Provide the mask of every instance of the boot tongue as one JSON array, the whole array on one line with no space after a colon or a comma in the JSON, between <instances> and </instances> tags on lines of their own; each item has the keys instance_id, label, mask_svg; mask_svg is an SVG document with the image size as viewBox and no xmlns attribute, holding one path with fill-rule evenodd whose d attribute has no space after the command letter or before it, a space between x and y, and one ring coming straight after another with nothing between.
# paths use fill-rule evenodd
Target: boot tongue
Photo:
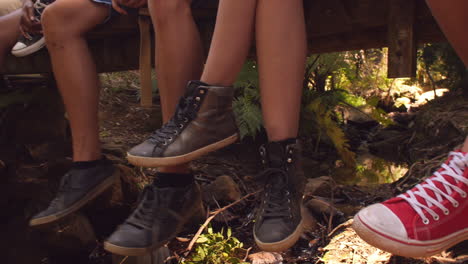
<instances>
[{"instance_id":1,"label":"boot tongue","mask_svg":"<svg viewBox=\"0 0 468 264\"><path fill-rule=\"evenodd\" d=\"M284 166L285 159L285 155L286 153L284 144L281 142L272 142L267 145L267 157L269 161L269 166L272 168L280 168Z\"/></svg>"},{"instance_id":2,"label":"boot tongue","mask_svg":"<svg viewBox=\"0 0 468 264\"><path fill-rule=\"evenodd\" d=\"M209 85L200 81L189 81L189 82L186 89L186 95L193 95L195 91L196 91L198 87L203 86L207 86Z\"/></svg>"},{"instance_id":3,"label":"boot tongue","mask_svg":"<svg viewBox=\"0 0 468 264\"><path fill-rule=\"evenodd\" d=\"M270 142L266 145L266 148L267 158L269 162L269 166L272 168L281 168L285 166L287 157L287 146L296 143L296 139L292 138L291 139L287 139L282 141L278 141Z\"/></svg>"}]
</instances>

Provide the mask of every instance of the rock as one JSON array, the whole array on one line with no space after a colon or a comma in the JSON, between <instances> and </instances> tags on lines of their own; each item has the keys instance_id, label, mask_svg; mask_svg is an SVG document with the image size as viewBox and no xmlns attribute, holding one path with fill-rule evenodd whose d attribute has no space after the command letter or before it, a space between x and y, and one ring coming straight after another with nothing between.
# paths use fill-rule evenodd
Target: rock
<instances>
[{"instance_id":1,"label":"rock","mask_svg":"<svg viewBox=\"0 0 468 264\"><path fill-rule=\"evenodd\" d=\"M241 198L241 193L238 184L234 182L234 180L230 176L224 175L216 178L214 182L203 187L203 198L204 202L211 205L215 205L214 199L219 202L232 202L236 201Z\"/></svg>"},{"instance_id":2,"label":"rock","mask_svg":"<svg viewBox=\"0 0 468 264\"><path fill-rule=\"evenodd\" d=\"M345 217L343 213L337 209L330 203L321 199L314 198L306 202L305 205L311 215L323 223L328 223L331 216L333 216L332 221L333 226L337 226L345 221Z\"/></svg>"},{"instance_id":3,"label":"rock","mask_svg":"<svg viewBox=\"0 0 468 264\"><path fill-rule=\"evenodd\" d=\"M175 264L177 263L176 259L172 258L172 254L167 246L162 247L155 250L150 254L142 256L126 256L112 255L112 263L115 264L123 264L121 263L130 264Z\"/></svg>"},{"instance_id":4,"label":"rock","mask_svg":"<svg viewBox=\"0 0 468 264\"><path fill-rule=\"evenodd\" d=\"M252 264L278 264L282 263L283 259L283 258L280 253L272 252L259 252L249 255L248 258Z\"/></svg>"},{"instance_id":5,"label":"rock","mask_svg":"<svg viewBox=\"0 0 468 264\"><path fill-rule=\"evenodd\" d=\"M67 259L78 259L85 260L96 246L96 235L87 217L80 213L76 213L52 225L37 228L32 231L36 233L36 237L42 246L47 250L49 259L55 261L61 261L56 263L62 263Z\"/></svg>"},{"instance_id":6,"label":"rock","mask_svg":"<svg viewBox=\"0 0 468 264\"><path fill-rule=\"evenodd\" d=\"M332 178L328 176L320 176L322 177L308 179L305 187L304 194L304 195L308 197L313 196L329 197L332 191L332 188L334 184L334 182Z\"/></svg>"}]
</instances>

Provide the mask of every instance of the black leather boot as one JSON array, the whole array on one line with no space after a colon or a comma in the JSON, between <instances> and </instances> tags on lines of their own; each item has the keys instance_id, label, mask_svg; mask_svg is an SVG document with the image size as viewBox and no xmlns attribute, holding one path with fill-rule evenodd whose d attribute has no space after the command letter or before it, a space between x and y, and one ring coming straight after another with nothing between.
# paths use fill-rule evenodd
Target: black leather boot
<instances>
[{"instance_id":1,"label":"black leather boot","mask_svg":"<svg viewBox=\"0 0 468 264\"><path fill-rule=\"evenodd\" d=\"M262 250L267 251L279 252L287 250L296 243L302 233L304 223L301 212L304 178L300 162L300 149L296 140L292 139L280 142L272 142L265 145L260 148L260 153L265 170L259 175L264 183L264 191L258 211L254 227L254 237L257 244Z\"/></svg>"},{"instance_id":2,"label":"black leather boot","mask_svg":"<svg viewBox=\"0 0 468 264\"><path fill-rule=\"evenodd\" d=\"M109 160L100 160L96 166L89 168L74 168L65 174L61 180L59 189L55 198L51 202L48 208L37 214L30 220L30 226L35 226L52 223L61 219L80 209L114 184L118 176L118 171Z\"/></svg>"},{"instance_id":3,"label":"black leather boot","mask_svg":"<svg viewBox=\"0 0 468 264\"><path fill-rule=\"evenodd\" d=\"M202 203L200 189L196 182L185 187L175 188L176 187L160 188L150 185L146 186L143 192L138 206L125 222L104 242L104 248L112 253L127 256L134 256L145 255L169 242L172 239L186 227L201 222L205 217L205 211Z\"/></svg>"}]
</instances>

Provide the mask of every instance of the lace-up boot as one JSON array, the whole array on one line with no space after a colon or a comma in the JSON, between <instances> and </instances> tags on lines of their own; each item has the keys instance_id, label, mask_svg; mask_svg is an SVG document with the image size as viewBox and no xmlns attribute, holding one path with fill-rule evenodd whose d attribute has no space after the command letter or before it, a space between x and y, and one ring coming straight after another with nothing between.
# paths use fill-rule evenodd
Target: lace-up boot
<instances>
[{"instance_id":1,"label":"lace-up boot","mask_svg":"<svg viewBox=\"0 0 468 264\"><path fill-rule=\"evenodd\" d=\"M449 158L434 175L405 193L382 203L375 204L363 209L355 216L353 226L359 236L372 245L397 255L409 257L426 257L436 254L453 246L458 243L468 239L468 203L467 199L468 187L468 154L459 151L450 153Z\"/></svg>"},{"instance_id":2,"label":"lace-up boot","mask_svg":"<svg viewBox=\"0 0 468 264\"><path fill-rule=\"evenodd\" d=\"M259 176L265 185L262 199L258 211L254 228L254 237L257 244L263 251L272 251L276 252L286 250L295 244L301 235L304 223L301 212L301 208L303 191L303 178L304 178L300 164L300 150L296 140L288 140L288 141L268 143L260 148L260 153L265 170Z\"/></svg>"},{"instance_id":3,"label":"lace-up boot","mask_svg":"<svg viewBox=\"0 0 468 264\"><path fill-rule=\"evenodd\" d=\"M200 190L198 185L194 183L182 188L158 188L151 185L145 187L138 206L125 222L112 234L104 244L104 248L112 253L127 256L134 256L145 255L157 248L161 247L172 239L188 225L200 223L205 218L205 213L202 202Z\"/></svg>"},{"instance_id":4,"label":"lace-up boot","mask_svg":"<svg viewBox=\"0 0 468 264\"><path fill-rule=\"evenodd\" d=\"M168 166L186 163L208 153L219 149L235 142L238 137L236 122L232 111L233 87L223 87L209 86L200 82L189 82L186 95L180 100L173 118L159 129L147 140L141 144L135 147L128 152L128 161L136 166L151 167Z\"/></svg>"},{"instance_id":5,"label":"lace-up boot","mask_svg":"<svg viewBox=\"0 0 468 264\"><path fill-rule=\"evenodd\" d=\"M59 220L78 210L113 185L118 176L118 171L109 160L102 160L95 166L91 168L75 168L66 173L61 180L58 192L56 196L50 204L48 208L34 216L30 221L30 226L36 226L51 223Z\"/></svg>"}]
</instances>

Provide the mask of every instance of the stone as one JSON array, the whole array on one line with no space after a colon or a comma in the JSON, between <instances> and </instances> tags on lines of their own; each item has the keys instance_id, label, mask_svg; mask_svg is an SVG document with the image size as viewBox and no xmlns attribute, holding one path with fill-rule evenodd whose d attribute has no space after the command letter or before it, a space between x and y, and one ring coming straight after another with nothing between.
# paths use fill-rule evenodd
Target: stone
<instances>
[{"instance_id":1,"label":"stone","mask_svg":"<svg viewBox=\"0 0 468 264\"><path fill-rule=\"evenodd\" d=\"M272 252L260 252L249 255L248 258L252 264L281 264L283 260L283 258L280 253Z\"/></svg>"},{"instance_id":2,"label":"stone","mask_svg":"<svg viewBox=\"0 0 468 264\"><path fill-rule=\"evenodd\" d=\"M167 246L163 246L163 247L156 249L150 254L142 256L121 256L113 254L112 257L112 263L115 264L172 264L176 264L177 262L175 258L172 258L172 254Z\"/></svg>"},{"instance_id":3,"label":"stone","mask_svg":"<svg viewBox=\"0 0 468 264\"><path fill-rule=\"evenodd\" d=\"M212 205L216 205L214 198L218 202L223 202L227 203L236 201L241 198L241 193L238 185L230 176L224 175L216 178L216 180L211 183L207 185L202 187L203 195L203 199L205 203Z\"/></svg>"},{"instance_id":4,"label":"stone","mask_svg":"<svg viewBox=\"0 0 468 264\"><path fill-rule=\"evenodd\" d=\"M345 217L343 213L337 209L330 203L321 199L313 198L306 202L305 201L305 206L308 210L307 211L314 217L323 223L328 223L331 216L332 218L332 223L334 227L340 224L345 221Z\"/></svg>"},{"instance_id":5,"label":"stone","mask_svg":"<svg viewBox=\"0 0 468 264\"><path fill-rule=\"evenodd\" d=\"M307 197L315 196L328 197L330 196L334 182L332 178L328 176L320 176L322 177L308 179L305 187L304 194Z\"/></svg>"}]
</instances>

